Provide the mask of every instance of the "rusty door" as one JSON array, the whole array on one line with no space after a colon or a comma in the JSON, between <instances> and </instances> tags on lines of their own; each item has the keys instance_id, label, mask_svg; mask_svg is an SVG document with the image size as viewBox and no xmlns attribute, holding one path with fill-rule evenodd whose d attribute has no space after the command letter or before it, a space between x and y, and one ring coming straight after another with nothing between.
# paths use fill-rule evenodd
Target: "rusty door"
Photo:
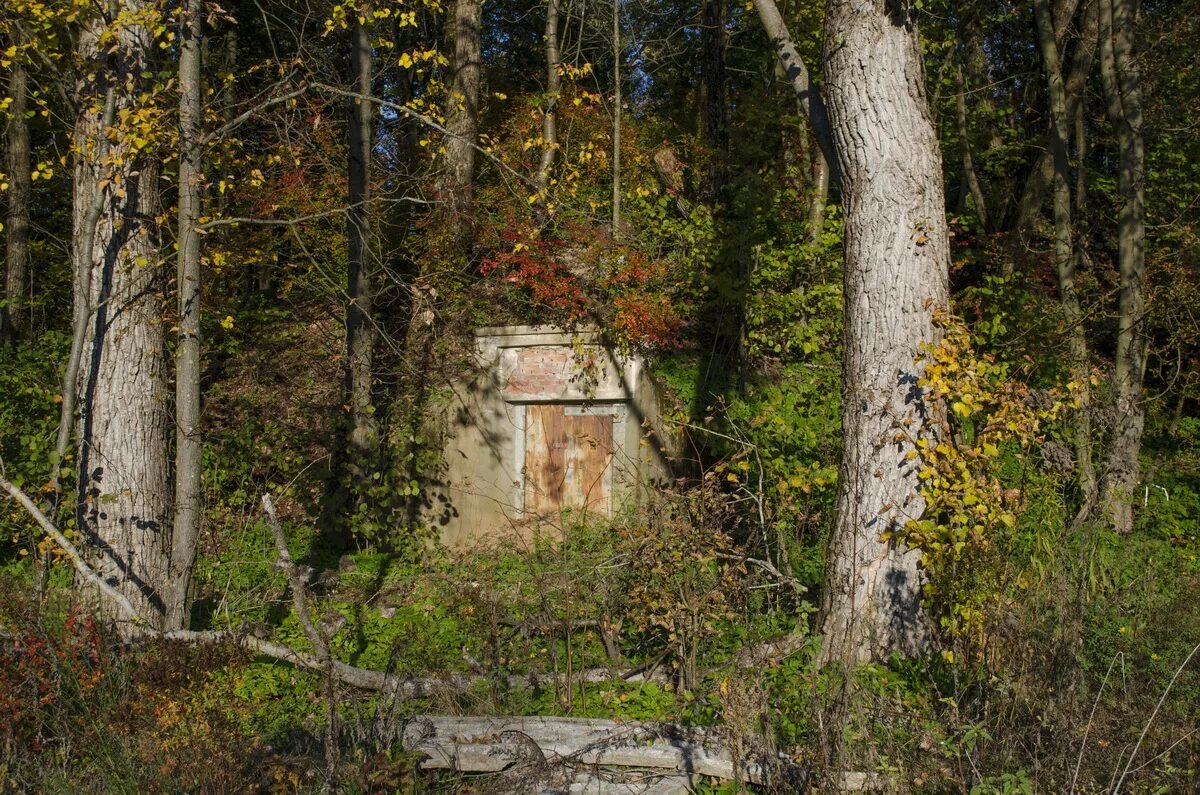
<instances>
[{"instance_id":1,"label":"rusty door","mask_svg":"<svg viewBox=\"0 0 1200 795\"><path fill-rule=\"evenodd\" d=\"M613 416L609 414L595 414L558 404L536 404L526 406L524 475L524 508L527 515L553 513L565 508L583 508L608 514L611 510L611 467L613 440Z\"/></svg>"}]
</instances>

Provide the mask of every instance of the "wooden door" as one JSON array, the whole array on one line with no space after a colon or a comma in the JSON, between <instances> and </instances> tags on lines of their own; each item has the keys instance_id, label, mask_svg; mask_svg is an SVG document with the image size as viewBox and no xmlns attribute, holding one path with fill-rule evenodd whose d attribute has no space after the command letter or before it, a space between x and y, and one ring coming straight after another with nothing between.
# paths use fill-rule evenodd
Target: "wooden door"
<instances>
[{"instance_id":1,"label":"wooden door","mask_svg":"<svg viewBox=\"0 0 1200 795\"><path fill-rule=\"evenodd\" d=\"M555 404L526 405L524 479L524 508L527 515L555 513L564 508L586 509L607 514L611 511L611 467L613 440L613 415L590 413L577 406L571 407Z\"/></svg>"}]
</instances>

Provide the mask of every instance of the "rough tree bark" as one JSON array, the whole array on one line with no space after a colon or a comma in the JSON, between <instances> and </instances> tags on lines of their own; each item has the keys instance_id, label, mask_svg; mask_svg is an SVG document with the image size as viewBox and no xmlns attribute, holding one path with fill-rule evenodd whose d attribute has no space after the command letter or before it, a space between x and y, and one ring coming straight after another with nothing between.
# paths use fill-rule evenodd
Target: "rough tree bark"
<instances>
[{"instance_id":1,"label":"rough tree bark","mask_svg":"<svg viewBox=\"0 0 1200 795\"><path fill-rule=\"evenodd\" d=\"M1144 325L1145 310L1145 155L1140 77L1133 53L1137 3L1133 0L1098 0L1100 25L1101 74L1109 119L1116 131L1120 159L1118 188L1122 203L1118 213L1118 264L1120 279L1118 330L1115 367L1116 419L1107 450L1101 499L1112 528L1119 533L1131 533L1133 526L1132 496L1139 477L1139 455L1144 424L1144 409L1141 398L1148 343Z\"/></svg>"},{"instance_id":2,"label":"rough tree bark","mask_svg":"<svg viewBox=\"0 0 1200 795\"><path fill-rule=\"evenodd\" d=\"M349 464L351 475L357 479L367 476L368 463L377 448L378 426L373 409L373 354L375 335L371 319L372 303L372 287L370 277L370 207L371 197L370 174L373 106L366 100L351 98L347 100L349 120L348 129L348 200L347 227L348 249L348 278L345 317L347 360L347 383L353 424L349 440ZM356 93L369 97L372 87L372 52L369 34L365 26L356 19L353 27L351 46L351 69Z\"/></svg>"},{"instance_id":3,"label":"rough tree bark","mask_svg":"<svg viewBox=\"0 0 1200 795\"><path fill-rule=\"evenodd\" d=\"M199 0L187 0L181 27L179 66L180 116L180 154L177 213L178 217L177 285L179 338L175 357L176 399L176 457L175 508L171 557L171 592L167 608L166 629L183 629L188 625L189 603L188 594L202 519L201 358L200 318L201 306L200 241L197 228L203 187L201 48L203 3Z\"/></svg>"},{"instance_id":4,"label":"rough tree bark","mask_svg":"<svg viewBox=\"0 0 1200 795\"><path fill-rule=\"evenodd\" d=\"M10 68L8 93L12 101L7 111L6 138L6 170L9 182L5 223L6 249L4 291L4 304L0 306L0 343L8 342L15 343L17 339L28 334L30 326L30 317L27 309L23 306L27 293L29 258L29 206L31 191L31 155L29 126L26 114L28 107L28 76L23 54L14 58Z\"/></svg>"},{"instance_id":5,"label":"rough tree bark","mask_svg":"<svg viewBox=\"0 0 1200 795\"><path fill-rule=\"evenodd\" d=\"M160 206L157 195L158 159L134 145L133 136L107 129L106 121L135 106L138 86L154 46L152 34L139 24L123 20L110 41L101 43L106 19L94 18L84 23L77 37L78 59L92 68L83 69L76 91L77 111L73 142L75 155L73 204L76 301L85 318L79 384L79 432L77 525L93 568L125 595L147 621L162 624L168 590L171 534L166 356L160 305L162 261L155 221ZM127 0L108 9L137 15L146 9L138 2ZM111 602L97 599L97 606L111 615Z\"/></svg>"},{"instance_id":6,"label":"rough tree bark","mask_svg":"<svg viewBox=\"0 0 1200 795\"><path fill-rule=\"evenodd\" d=\"M439 193L443 202L448 234L455 255L469 260L472 243L472 212L474 196L474 178L478 125L477 115L481 82L481 26L482 0L456 0L454 16L454 68L446 110L445 169L442 176Z\"/></svg>"},{"instance_id":7,"label":"rough tree bark","mask_svg":"<svg viewBox=\"0 0 1200 795\"><path fill-rule=\"evenodd\" d=\"M912 439L936 431L939 409L926 403L918 386L921 346L939 339L932 313L947 306L949 253L939 143L928 107L914 9L908 4L863 0L829 0L826 11L825 88L834 143L839 156L845 217L845 345L843 369L843 462L840 475L837 522L830 540L823 611L824 660L847 664L884 659L891 654L917 655L925 650L928 636L921 609L920 551L907 549L891 536L924 512Z\"/></svg>"},{"instance_id":8,"label":"rough tree bark","mask_svg":"<svg viewBox=\"0 0 1200 795\"><path fill-rule=\"evenodd\" d=\"M828 551L823 610L823 661L846 664L883 659L893 653L916 655L926 650L928 635L921 611L920 553L902 546L893 535L923 513L913 439L936 432L941 408L925 404L918 383L921 346L939 339L932 313L947 306L949 254L939 142L929 110L913 7L874 0L830 0L826 7L825 68L826 104L814 88L772 0L754 0L761 20L812 125L819 144L840 176L845 219L845 346L843 368L843 460L839 481L838 516Z\"/></svg>"},{"instance_id":9,"label":"rough tree bark","mask_svg":"<svg viewBox=\"0 0 1200 795\"><path fill-rule=\"evenodd\" d=\"M1095 500L1096 482L1092 458L1093 438L1090 415L1090 391L1087 386L1090 366L1090 356L1080 299L1076 287L1076 258L1068 145L1070 125L1064 81L1049 0L1034 0L1038 46L1047 82L1050 119L1048 139L1053 165L1054 254L1064 321L1066 325L1072 374L1083 386L1080 394L1081 406L1071 414L1076 473L1083 503L1082 516L1086 516Z\"/></svg>"},{"instance_id":10,"label":"rough tree bark","mask_svg":"<svg viewBox=\"0 0 1200 795\"><path fill-rule=\"evenodd\" d=\"M701 100L700 105L701 137L708 159L701 183L701 198L708 203L716 202L723 191L725 180L725 162L728 146L728 135L726 114L725 67L726 28L728 11L727 0L703 0L701 26Z\"/></svg>"}]
</instances>

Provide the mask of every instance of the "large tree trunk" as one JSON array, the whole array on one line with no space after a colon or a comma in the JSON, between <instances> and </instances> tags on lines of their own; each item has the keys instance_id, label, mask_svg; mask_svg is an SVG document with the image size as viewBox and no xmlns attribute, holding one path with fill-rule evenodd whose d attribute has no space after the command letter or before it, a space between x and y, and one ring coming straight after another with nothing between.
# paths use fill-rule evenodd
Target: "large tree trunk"
<instances>
[{"instance_id":1,"label":"large tree trunk","mask_svg":"<svg viewBox=\"0 0 1200 795\"><path fill-rule=\"evenodd\" d=\"M1068 336L1072 377L1082 384L1081 404L1072 415L1076 472L1083 502L1082 517L1090 511L1096 495L1096 481L1092 459L1092 432L1090 416L1090 391L1087 387L1090 367L1090 358L1081 305L1076 286L1076 262L1068 145L1070 120L1058 46L1055 35L1049 0L1034 0L1038 45L1047 81L1050 116L1048 141L1053 163L1054 252L1062 308Z\"/></svg>"},{"instance_id":2,"label":"large tree trunk","mask_svg":"<svg viewBox=\"0 0 1200 795\"><path fill-rule=\"evenodd\" d=\"M728 138L726 114L725 33L728 9L726 0L703 0L701 27L701 103L701 137L708 159L701 185L701 198L710 203L717 201L724 188Z\"/></svg>"},{"instance_id":3,"label":"large tree trunk","mask_svg":"<svg viewBox=\"0 0 1200 795\"><path fill-rule=\"evenodd\" d=\"M347 214L348 266L347 303L345 313L349 402L353 423L349 441L350 473L357 481L366 476L368 464L377 447L378 429L373 406L373 353L375 336L372 318L372 288L370 278L370 176L373 105L365 100L349 98L348 161L349 209ZM356 92L362 96L370 96L372 88L372 54L369 34L364 25L356 20L353 28L351 66Z\"/></svg>"},{"instance_id":4,"label":"large tree trunk","mask_svg":"<svg viewBox=\"0 0 1200 795\"><path fill-rule=\"evenodd\" d=\"M138 86L154 44L150 33L141 25L125 24L111 41L100 43L105 23L95 19L85 24L77 37L78 56L86 67L77 90L75 185L73 198L76 298L85 318L79 391L79 460L77 524L93 567L122 593L151 623L162 623L168 589L171 526L168 466L168 416L164 327L161 316L162 262L155 221L158 210L158 158L134 150L130 136L118 136L104 146L106 117L119 118L122 109L134 109ZM144 9L130 0L122 8L136 13Z\"/></svg>"},{"instance_id":5,"label":"large tree trunk","mask_svg":"<svg viewBox=\"0 0 1200 795\"><path fill-rule=\"evenodd\" d=\"M172 590L167 608L166 625L169 630L186 628L188 621L188 595L202 519L201 357L200 319L201 309L200 237L197 227L204 181L201 130L203 119L201 73L202 0L187 0L181 27L179 67L180 113L180 157L178 187L177 291L179 336L176 353L176 461L175 506L171 560Z\"/></svg>"},{"instance_id":6,"label":"large tree trunk","mask_svg":"<svg viewBox=\"0 0 1200 795\"><path fill-rule=\"evenodd\" d=\"M933 311L947 306L949 253L939 143L928 107L914 11L910 6L869 0L829 0L826 12L826 100L841 172L845 222L845 344L843 370L843 452L836 524L829 544L823 612L824 659L845 664L886 659L890 654L917 655L927 648L928 631L920 607L922 583L919 553L894 540L908 520L920 517L924 509L912 439L936 432L940 408L926 404L919 386L921 346L938 340Z\"/></svg>"},{"instance_id":7,"label":"large tree trunk","mask_svg":"<svg viewBox=\"0 0 1200 795\"><path fill-rule=\"evenodd\" d=\"M4 291L4 304L0 306L0 343L11 342L28 333L30 326L29 312L24 306L28 281L29 253L29 218L31 187L31 156L29 127L26 113L28 106L27 70L23 61L24 55L19 53L11 65L9 84L9 95L12 101L8 109L8 121L6 127L6 168L9 184L5 224L6 248Z\"/></svg>"},{"instance_id":8,"label":"large tree trunk","mask_svg":"<svg viewBox=\"0 0 1200 795\"><path fill-rule=\"evenodd\" d=\"M1148 341L1144 325L1145 315L1144 283L1145 261L1145 160L1140 76L1133 55L1136 2L1132 0L1098 0L1100 11L1101 72L1108 115L1116 131L1119 150L1119 192L1123 202L1118 214L1118 263L1120 278L1118 333L1115 365L1116 419L1106 456L1102 501L1114 531L1127 534L1133 527L1132 496L1139 477L1139 455L1144 424L1144 409L1141 400Z\"/></svg>"},{"instance_id":9,"label":"large tree trunk","mask_svg":"<svg viewBox=\"0 0 1200 795\"><path fill-rule=\"evenodd\" d=\"M445 204L444 211L450 241L454 255L469 260L473 237L474 172L478 130L477 118L481 80L481 26L482 0L457 0L454 14L454 68L446 110L445 169L442 176L439 194Z\"/></svg>"}]
</instances>

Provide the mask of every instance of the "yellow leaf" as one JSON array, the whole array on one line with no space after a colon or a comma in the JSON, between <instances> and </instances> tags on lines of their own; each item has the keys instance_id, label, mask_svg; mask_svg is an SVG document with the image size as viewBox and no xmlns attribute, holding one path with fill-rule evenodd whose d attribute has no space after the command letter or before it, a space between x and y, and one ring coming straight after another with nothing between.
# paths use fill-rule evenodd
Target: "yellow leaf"
<instances>
[{"instance_id":1,"label":"yellow leaf","mask_svg":"<svg viewBox=\"0 0 1200 795\"><path fill-rule=\"evenodd\" d=\"M233 328L235 322L233 317L228 314L225 318L220 321L220 324L224 329L229 330Z\"/></svg>"}]
</instances>

